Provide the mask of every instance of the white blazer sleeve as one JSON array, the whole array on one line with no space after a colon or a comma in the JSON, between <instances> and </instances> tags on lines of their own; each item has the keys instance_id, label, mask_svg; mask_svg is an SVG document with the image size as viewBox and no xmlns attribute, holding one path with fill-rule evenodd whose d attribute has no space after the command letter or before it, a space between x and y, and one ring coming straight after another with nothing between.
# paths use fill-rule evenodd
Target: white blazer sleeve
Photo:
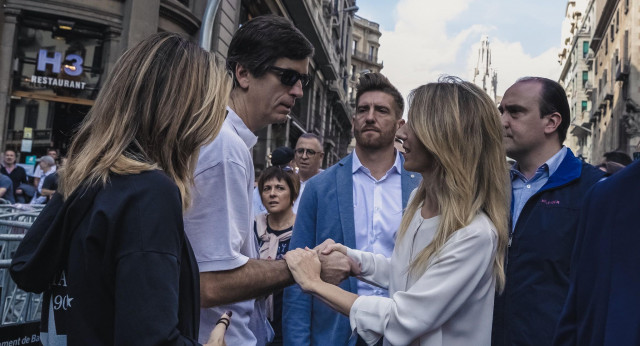
<instances>
[{"instance_id":1,"label":"white blazer sleeve","mask_svg":"<svg viewBox=\"0 0 640 346\"><path fill-rule=\"evenodd\" d=\"M353 305L349 315L351 327L370 345L383 336L393 345L407 345L421 336L439 328L446 322L462 307L482 281L486 279L487 267L492 266L497 242L495 234L491 230L465 228L458 231L445 245L436 259L426 270L413 286L406 291L399 291L389 298L373 296L360 296Z\"/></svg>"},{"instance_id":2,"label":"white blazer sleeve","mask_svg":"<svg viewBox=\"0 0 640 346\"><path fill-rule=\"evenodd\" d=\"M361 273L357 278L368 283L385 289L389 289L390 267L390 259L380 254L376 254L348 248L347 255L360 265Z\"/></svg>"}]
</instances>

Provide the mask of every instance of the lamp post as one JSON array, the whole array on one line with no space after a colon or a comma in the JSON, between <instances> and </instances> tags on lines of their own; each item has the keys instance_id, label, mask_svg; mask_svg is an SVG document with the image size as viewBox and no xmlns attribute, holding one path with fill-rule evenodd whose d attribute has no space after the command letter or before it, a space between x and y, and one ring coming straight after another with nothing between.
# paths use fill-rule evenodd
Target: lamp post
<instances>
[{"instance_id":1,"label":"lamp post","mask_svg":"<svg viewBox=\"0 0 640 346\"><path fill-rule=\"evenodd\" d=\"M218 0L208 0L207 4L203 18L199 38L199 43L202 48L208 51L212 50L211 49L211 45L213 26L218 9L220 1Z\"/></svg>"}]
</instances>

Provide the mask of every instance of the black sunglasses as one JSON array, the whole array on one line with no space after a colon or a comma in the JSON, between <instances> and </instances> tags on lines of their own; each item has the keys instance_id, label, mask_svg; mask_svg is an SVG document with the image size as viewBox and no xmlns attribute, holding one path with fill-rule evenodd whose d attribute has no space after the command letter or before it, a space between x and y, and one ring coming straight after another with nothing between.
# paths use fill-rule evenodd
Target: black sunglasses
<instances>
[{"instance_id":1,"label":"black sunglasses","mask_svg":"<svg viewBox=\"0 0 640 346\"><path fill-rule=\"evenodd\" d=\"M274 66L269 66L268 69L273 71L280 76L280 80L283 85L290 86L294 86L299 79L301 82L303 87L309 83L311 76L307 74L301 74L294 70L281 68Z\"/></svg>"}]
</instances>

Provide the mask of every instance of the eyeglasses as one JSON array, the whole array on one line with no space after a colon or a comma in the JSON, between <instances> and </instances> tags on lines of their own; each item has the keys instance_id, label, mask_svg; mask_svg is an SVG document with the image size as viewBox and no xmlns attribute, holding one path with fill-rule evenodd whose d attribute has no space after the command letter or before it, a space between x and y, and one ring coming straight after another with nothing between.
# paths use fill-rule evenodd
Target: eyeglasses
<instances>
[{"instance_id":1,"label":"eyeglasses","mask_svg":"<svg viewBox=\"0 0 640 346\"><path fill-rule=\"evenodd\" d=\"M309 83L311 76L307 74L301 74L294 70L281 68L275 66L271 66L267 68L273 71L280 76L280 80L283 85L290 86L294 86L299 79L301 82L303 87Z\"/></svg>"},{"instance_id":2,"label":"eyeglasses","mask_svg":"<svg viewBox=\"0 0 640 346\"><path fill-rule=\"evenodd\" d=\"M306 151L308 157L313 157L317 153L315 150L303 148L297 148L299 149L295 149L295 153L299 156L303 156Z\"/></svg>"}]
</instances>

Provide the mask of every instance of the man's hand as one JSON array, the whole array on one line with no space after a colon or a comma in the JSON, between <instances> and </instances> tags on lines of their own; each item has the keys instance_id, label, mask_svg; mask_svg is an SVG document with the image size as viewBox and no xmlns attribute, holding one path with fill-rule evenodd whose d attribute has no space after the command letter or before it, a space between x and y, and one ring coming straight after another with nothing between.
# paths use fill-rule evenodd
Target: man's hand
<instances>
[{"instance_id":1,"label":"man's hand","mask_svg":"<svg viewBox=\"0 0 640 346\"><path fill-rule=\"evenodd\" d=\"M328 239L314 248L314 249L318 254L321 264L321 279L326 282L337 285L344 280L349 277L351 270L350 259L342 253L335 251L326 255L322 253L329 245L336 244L332 239Z\"/></svg>"}]
</instances>

